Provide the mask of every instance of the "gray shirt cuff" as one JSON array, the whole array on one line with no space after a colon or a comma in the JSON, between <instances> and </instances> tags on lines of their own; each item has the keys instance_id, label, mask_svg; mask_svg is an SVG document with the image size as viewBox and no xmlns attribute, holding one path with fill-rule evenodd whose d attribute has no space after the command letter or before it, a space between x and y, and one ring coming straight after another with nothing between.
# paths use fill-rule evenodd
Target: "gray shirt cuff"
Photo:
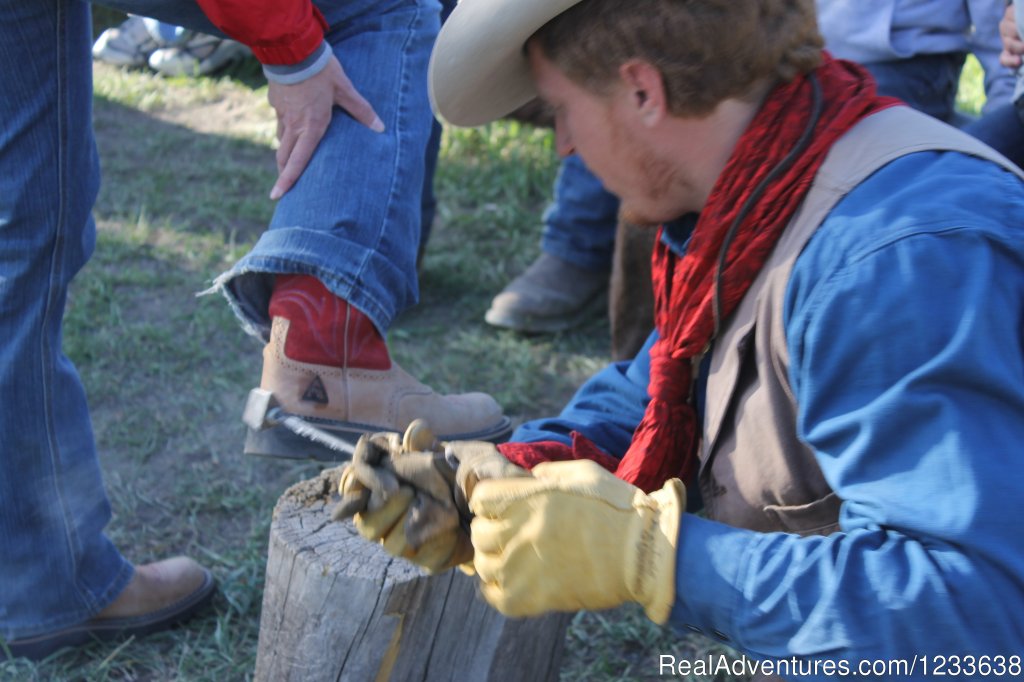
<instances>
[{"instance_id":1,"label":"gray shirt cuff","mask_svg":"<svg viewBox=\"0 0 1024 682\"><path fill-rule=\"evenodd\" d=\"M324 69L329 61L332 53L330 46L325 40L314 53L299 63L288 65L263 65L263 72L268 81L289 85L301 82L315 75Z\"/></svg>"}]
</instances>

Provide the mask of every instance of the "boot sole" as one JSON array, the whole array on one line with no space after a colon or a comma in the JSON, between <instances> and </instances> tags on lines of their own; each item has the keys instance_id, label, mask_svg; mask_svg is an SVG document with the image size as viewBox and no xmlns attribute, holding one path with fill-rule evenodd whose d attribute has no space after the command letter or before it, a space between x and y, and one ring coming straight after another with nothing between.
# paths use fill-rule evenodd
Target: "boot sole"
<instances>
[{"instance_id":1,"label":"boot sole","mask_svg":"<svg viewBox=\"0 0 1024 682\"><path fill-rule=\"evenodd\" d=\"M395 430L379 426L302 417L304 421L351 446L350 452L342 452L300 435L282 425L260 430L248 428L243 452L248 455L288 459L308 459L327 462L348 461L351 457L351 451L362 435ZM437 438L444 441L461 440L481 440L497 443L507 440L512 430L511 420L503 415L501 420L491 428L475 432L456 434L438 434Z\"/></svg>"}]
</instances>

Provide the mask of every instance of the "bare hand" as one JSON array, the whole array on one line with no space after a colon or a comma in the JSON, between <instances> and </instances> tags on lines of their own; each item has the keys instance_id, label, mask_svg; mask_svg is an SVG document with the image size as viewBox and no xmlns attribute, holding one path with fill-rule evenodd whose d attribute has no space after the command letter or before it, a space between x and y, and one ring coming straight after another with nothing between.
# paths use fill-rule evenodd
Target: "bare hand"
<instances>
[{"instance_id":1,"label":"bare hand","mask_svg":"<svg viewBox=\"0 0 1024 682\"><path fill-rule=\"evenodd\" d=\"M277 113L277 137L280 144L276 154L278 178L269 196L273 200L278 199L291 188L301 175L329 125L334 104L341 107L356 120L377 132L384 131L384 125L372 107L353 86L337 58L332 54L326 67L315 75L299 83L287 85L270 81L268 91L268 100Z\"/></svg>"},{"instance_id":2,"label":"bare hand","mask_svg":"<svg viewBox=\"0 0 1024 682\"><path fill-rule=\"evenodd\" d=\"M1021 66L1024 53L1024 41L1019 33L1015 18L1014 6L1009 5L999 26L1003 45L1003 49L1000 55L1000 63L1005 66L1014 69Z\"/></svg>"}]
</instances>

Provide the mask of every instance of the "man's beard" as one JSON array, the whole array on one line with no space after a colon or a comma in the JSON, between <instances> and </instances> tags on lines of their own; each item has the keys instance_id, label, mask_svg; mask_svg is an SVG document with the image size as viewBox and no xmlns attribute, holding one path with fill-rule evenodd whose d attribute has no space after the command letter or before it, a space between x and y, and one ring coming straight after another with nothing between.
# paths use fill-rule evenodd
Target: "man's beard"
<instances>
[{"instance_id":1,"label":"man's beard","mask_svg":"<svg viewBox=\"0 0 1024 682\"><path fill-rule=\"evenodd\" d=\"M685 208L676 208L675 204L680 203L677 196L673 202L673 196L686 190L685 184L679 181L676 172L668 163L656 161L649 157L642 160L639 166L644 178L644 203L639 205L626 199L621 202L620 213L623 220L640 227L657 227L665 222L673 220L688 212Z\"/></svg>"}]
</instances>

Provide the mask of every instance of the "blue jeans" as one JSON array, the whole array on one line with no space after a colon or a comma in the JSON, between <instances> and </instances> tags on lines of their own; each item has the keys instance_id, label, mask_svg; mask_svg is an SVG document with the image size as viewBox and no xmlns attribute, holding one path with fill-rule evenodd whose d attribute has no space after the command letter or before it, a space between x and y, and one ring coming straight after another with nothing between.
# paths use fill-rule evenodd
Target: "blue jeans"
<instances>
[{"instance_id":1,"label":"blue jeans","mask_svg":"<svg viewBox=\"0 0 1024 682\"><path fill-rule=\"evenodd\" d=\"M89 258L96 236L90 213L98 190L99 172L91 123L91 25L89 7L83 0L0 0L0 74L5 90L0 103L0 355L0 638L17 639L86 620L114 600L131 578L132 568L103 534L111 515L98 464L84 391L76 371L61 350L62 316L69 282ZM268 232L234 268L217 280L250 328L262 332L274 273L310 273L367 313L382 328L417 297L415 259L419 238L425 152L432 122L426 92L426 65L439 22L437 0L325 0L316 3L332 27L328 37L351 79L384 120L388 131L377 135L338 112L301 180L279 203ZM205 33L219 34L191 0L118 0L104 4Z\"/></svg>"},{"instance_id":2,"label":"blue jeans","mask_svg":"<svg viewBox=\"0 0 1024 682\"><path fill-rule=\"evenodd\" d=\"M97 459L84 392L74 367L61 351L62 319L69 282L91 255L96 237L90 212L98 190L99 172L91 124L91 26L89 5L79 0L0 0L0 78L6 84L0 102L0 283L0 584L0 637L11 639L45 632L85 620L112 601L130 580L133 569L102 532L111 515Z\"/></svg>"},{"instance_id":3,"label":"blue jeans","mask_svg":"<svg viewBox=\"0 0 1024 682\"><path fill-rule=\"evenodd\" d=\"M615 238L619 200L605 189L599 179L593 175L577 155L571 155L562 160L555 183L553 201L544 214L544 227L541 244L542 250L582 268L594 270L610 270Z\"/></svg>"},{"instance_id":4,"label":"blue jeans","mask_svg":"<svg viewBox=\"0 0 1024 682\"><path fill-rule=\"evenodd\" d=\"M967 121L959 118L955 110L955 102L961 71L966 57L965 53L942 53L944 54L921 55L906 59L886 62L877 62L864 65L876 80L879 94L900 98L911 107L938 119L956 125L961 125Z\"/></svg>"},{"instance_id":5,"label":"blue jeans","mask_svg":"<svg viewBox=\"0 0 1024 682\"><path fill-rule=\"evenodd\" d=\"M437 203L433 185L434 177L438 160L440 144L443 130L442 125L435 119L432 124L426 155L424 184L421 202L421 228L419 238L419 247L421 251L426 248L431 232L436 213ZM440 20L443 25L457 4L457 0L440 0L441 4Z\"/></svg>"},{"instance_id":6,"label":"blue jeans","mask_svg":"<svg viewBox=\"0 0 1024 682\"><path fill-rule=\"evenodd\" d=\"M433 180L436 168L442 131L442 126L435 120L432 126L426 155L424 185L421 204L421 226L419 238L420 249L424 249L429 239L436 212L437 202L433 187ZM144 22L149 33L163 47L175 46L189 37L193 33L184 27L162 22L145 16ZM454 8L457 0L441 0L442 9L440 17L442 24Z\"/></svg>"},{"instance_id":7,"label":"blue jeans","mask_svg":"<svg viewBox=\"0 0 1024 682\"><path fill-rule=\"evenodd\" d=\"M1024 167L1024 115L1012 104L1005 104L986 113L979 119L963 129L1000 152L1018 166Z\"/></svg>"},{"instance_id":8,"label":"blue jeans","mask_svg":"<svg viewBox=\"0 0 1024 682\"><path fill-rule=\"evenodd\" d=\"M387 330L398 313L418 302L416 258L420 240L426 153L432 122L426 86L426 72L431 46L439 28L439 0L315 0L331 28L327 38L354 85L374 107L387 129L379 135L338 111L300 180L278 203L268 230L245 257L216 279L213 289L224 292L247 331L266 340L269 334L268 305L275 273L316 275L330 290L367 314L382 331ZM207 33L222 35L190 0L104 0L104 5Z\"/></svg>"},{"instance_id":9,"label":"blue jeans","mask_svg":"<svg viewBox=\"0 0 1024 682\"><path fill-rule=\"evenodd\" d=\"M317 3L332 28L328 38L352 82L376 110L387 127L384 133L376 134L347 115L335 115L324 138L297 184L280 200L268 229L249 253L216 280L215 287L223 290L249 331L265 339L269 335L268 305L275 273L313 274L335 293L366 313L383 332L389 328L396 315L418 301L416 259L420 241L422 196L425 186L425 158L432 120L426 88L426 73L430 50L439 27L438 0L399 1L353 0L345 2Z\"/></svg>"}]
</instances>

